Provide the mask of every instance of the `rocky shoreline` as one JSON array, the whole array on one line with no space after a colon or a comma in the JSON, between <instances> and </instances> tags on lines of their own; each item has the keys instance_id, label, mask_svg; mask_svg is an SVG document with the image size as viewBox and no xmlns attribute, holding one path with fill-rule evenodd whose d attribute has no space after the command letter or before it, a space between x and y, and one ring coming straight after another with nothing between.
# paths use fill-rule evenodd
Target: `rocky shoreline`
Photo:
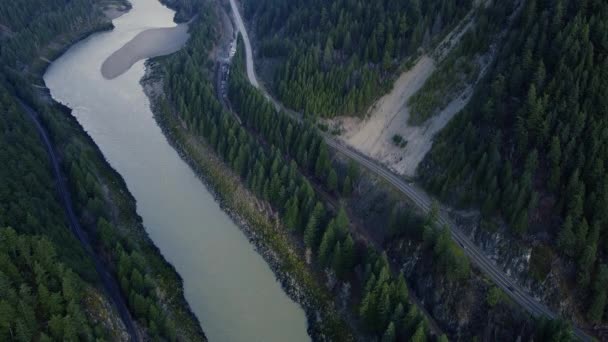
<instances>
[{"instance_id":1,"label":"rocky shoreline","mask_svg":"<svg viewBox=\"0 0 608 342\"><path fill-rule=\"evenodd\" d=\"M285 270L284 262L274 250L261 237L253 223L246 219L237 209L231 206L226 198L227 194L222 194L218 189L216 180L209 174L186 152L182 142L175 136L175 132L170 128L172 118L166 118L158 111L158 101L165 97L158 63L152 59L147 61L145 74L140 82L143 86L144 92L150 101L150 106L154 117L170 145L175 149L183 160L188 164L222 208L245 235L250 242L269 266L288 297L301 306L305 312L308 326L307 331L312 340L317 341L329 340L323 333L322 309L310 297L307 290L299 283L292 274ZM226 173L233 174L214 154L209 156L210 163L218 164L221 168L225 169ZM243 187L239 179L239 187Z\"/></svg>"}]
</instances>

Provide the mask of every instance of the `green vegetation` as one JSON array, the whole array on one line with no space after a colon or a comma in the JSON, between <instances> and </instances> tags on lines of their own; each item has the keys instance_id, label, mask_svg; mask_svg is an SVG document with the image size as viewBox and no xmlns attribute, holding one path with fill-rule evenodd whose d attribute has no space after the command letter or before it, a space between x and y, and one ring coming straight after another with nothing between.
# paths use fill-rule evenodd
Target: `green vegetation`
<instances>
[{"instance_id":1,"label":"green vegetation","mask_svg":"<svg viewBox=\"0 0 608 342\"><path fill-rule=\"evenodd\" d=\"M436 115L458 96L462 94L467 87L474 84L478 79L481 67L479 58L489 53L491 44L497 39L498 34L507 27L509 18L514 10L515 3L511 1L497 1L486 7L481 7L475 17L475 23L463 36L460 42L446 57L420 90L409 99L408 103L410 110L409 124L420 125L430 118Z\"/></svg>"},{"instance_id":2,"label":"green vegetation","mask_svg":"<svg viewBox=\"0 0 608 342\"><path fill-rule=\"evenodd\" d=\"M186 22L199 12L202 7L202 0L158 0L166 6L175 10L176 12L174 20L176 23Z\"/></svg>"},{"instance_id":3,"label":"green vegetation","mask_svg":"<svg viewBox=\"0 0 608 342\"><path fill-rule=\"evenodd\" d=\"M367 257L368 263L365 264L363 297L359 306L359 315L366 330L371 332L378 336L382 336L382 341L395 341L396 336L403 340L422 341L433 340L429 334L428 323L417 307L408 303L408 289L402 274L396 279L391 274L386 255L380 256L371 250Z\"/></svg>"},{"instance_id":4,"label":"green vegetation","mask_svg":"<svg viewBox=\"0 0 608 342\"><path fill-rule=\"evenodd\" d=\"M58 261L55 245L45 238L20 234L9 228L1 228L0 233L0 341L50 341L64 340L68 341L104 339L110 338L107 331L97 324L87 313L88 309L84 298L88 296L86 283L70 268Z\"/></svg>"},{"instance_id":5,"label":"green vegetation","mask_svg":"<svg viewBox=\"0 0 608 342\"><path fill-rule=\"evenodd\" d=\"M500 217L507 222L513 234L521 236L544 229L553 239L553 247L576 264L576 291L591 318L604 321L606 289L588 291L600 276L608 249L608 178L605 171L608 159L606 124L606 113L608 109L608 29L608 3L600 1L582 1L560 0L550 4L544 1L530 0L525 3L521 13L507 34L507 39L498 53L497 61L476 91L473 101L449 126L440 136L419 172L427 187L444 199L463 205L479 204L485 217Z\"/></svg>"},{"instance_id":6,"label":"green vegetation","mask_svg":"<svg viewBox=\"0 0 608 342\"><path fill-rule=\"evenodd\" d=\"M535 246L532 250L530 258L530 274L540 281L546 278L551 270L551 265L553 260L554 254L550 247L543 245Z\"/></svg>"},{"instance_id":7,"label":"green vegetation","mask_svg":"<svg viewBox=\"0 0 608 342\"><path fill-rule=\"evenodd\" d=\"M3 166L0 170L0 201L0 227L16 227L20 233L43 235L52 242L59 246L60 259L85 278L91 280L96 278L92 264L86 257L84 251L68 228L63 209L57 197L53 176L50 171L50 165L45 150L35 129L25 114L4 87L0 84L0 147L0 162Z\"/></svg>"},{"instance_id":8,"label":"green vegetation","mask_svg":"<svg viewBox=\"0 0 608 342\"><path fill-rule=\"evenodd\" d=\"M587 314L589 320L593 322L600 322L605 315L605 311L607 300L606 284L608 284L608 266L605 264L601 264L595 278L592 288L592 295L593 301L592 301Z\"/></svg>"},{"instance_id":9,"label":"green vegetation","mask_svg":"<svg viewBox=\"0 0 608 342\"><path fill-rule=\"evenodd\" d=\"M468 85L475 81L479 74L479 67L473 59L463 57L451 58L447 60L440 66L439 71L434 72L421 89L407 101L410 109L410 116L407 122L411 125L420 125L430 118L438 114L453 100L455 96L462 94Z\"/></svg>"},{"instance_id":10,"label":"green vegetation","mask_svg":"<svg viewBox=\"0 0 608 342\"><path fill-rule=\"evenodd\" d=\"M437 222L438 214L438 208L434 206L427 216L423 218L405 209L395 206L391 215L389 222L389 238L399 237L403 237L422 245L424 250L429 253L429 257L433 260L432 264L435 272L444 275L450 281L459 281L466 280L470 275L470 266L468 258L463 251L452 239L448 228L439 226Z\"/></svg>"},{"instance_id":11,"label":"green vegetation","mask_svg":"<svg viewBox=\"0 0 608 342\"><path fill-rule=\"evenodd\" d=\"M433 316L439 326L451 337L456 336L463 340L480 340L490 331L495 340L514 340L519 337L524 340L533 338L537 323L530 324L532 318L486 277L469 265L469 260L458 244L452 241L447 230L438 225L437 220L438 207L434 206L428 215L423 216L406 200L399 193L395 195L382 198L389 204L371 215L379 215L371 218L371 222L377 222L375 227L384 227L384 247L390 260L396 260L397 265L406 265L405 277L412 285L410 291L425 303L425 307L432 313L443 312L439 315ZM367 196L377 196L378 190L368 191L364 189L362 194L358 194L352 201L356 202ZM484 317L474 320L453 324L452 317ZM367 216L371 213L365 212L361 216Z\"/></svg>"},{"instance_id":12,"label":"green vegetation","mask_svg":"<svg viewBox=\"0 0 608 342\"><path fill-rule=\"evenodd\" d=\"M256 37L260 39L260 53L262 57L276 59L279 63L274 79L273 88L281 101L291 108L314 116L331 117L338 115L355 115L364 113L376 98L387 90L394 75L408 58L415 58L421 46L426 46L439 39L469 11L473 1L467 0L396 1L316 0L282 1L278 0L245 0L244 5L246 19L255 22Z\"/></svg>"},{"instance_id":13,"label":"green vegetation","mask_svg":"<svg viewBox=\"0 0 608 342\"><path fill-rule=\"evenodd\" d=\"M120 243L117 243L114 254L119 255L117 273L123 293L128 294L128 302L131 309L143 324L148 327L150 337L154 339L162 338L171 341L177 340L176 326L181 323L169 320L159 305L158 294L156 290L157 286L153 275L148 269L147 263L143 256L136 250L126 251ZM100 229L107 229L110 233L112 228L108 226L104 227ZM113 240L106 238L108 243L112 243Z\"/></svg>"},{"instance_id":14,"label":"green vegetation","mask_svg":"<svg viewBox=\"0 0 608 342\"><path fill-rule=\"evenodd\" d=\"M492 286L488 291L486 297L486 301L489 306L492 307L496 306L501 301L505 300L505 295L503 291L497 287L496 286Z\"/></svg>"},{"instance_id":15,"label":"green vegetation","mask_svg":"<svg viewBox=\"0 0 608 342\"><path fill-rule=\"evenodd\" d=\"M572 326L566 322L561 320L551 320L540 318L537 323L536 333L533 339L540 341L568 342L575 341L573 333Z\"/></svg>"},{"instance_id":16,"label":"green vegetation","mask_svg":"<svg viewBox=\"0 0 608 342\"><path fill-rule=\"evenodd\" d=\"M408 141L404 139L401 135L397 134L396 134L392 137L392 141L394 145L400 147L400 148L404 148L407 145Z\"/></svg>"},{"instance_id":17,"label":"green vegetation","mask_svg":"<svg viewBox=\"0 0 608 342\"><path fill-rule=\"evenodd\" d=\"M41 66L45 64L38 57L54 58L49 54L58 52L62 49L52 48L50 43L64 41L59 45L63 46L67 41L73 41L86 34L110 26L109 22L102 13L98 1L92 0L17 0L13 1L3 1L0 5L0 59L3 71L7 75L24 71L38 72ZM118 0L114 3L125 5L125 1Z\"/></svg>"}]
</instances>

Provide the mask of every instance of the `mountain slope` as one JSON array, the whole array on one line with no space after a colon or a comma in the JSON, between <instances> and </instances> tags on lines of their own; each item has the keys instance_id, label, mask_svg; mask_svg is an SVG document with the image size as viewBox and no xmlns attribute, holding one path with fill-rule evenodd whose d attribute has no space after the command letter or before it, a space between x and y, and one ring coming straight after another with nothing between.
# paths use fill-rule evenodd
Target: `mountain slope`
<instances>
[{"instance_id":1,"label":"mountain slope","mask_svg":"<svg viewBox=\"0 0 608 342\"><path fill-rule=\"evenodd\" d=\"M330 1L310 0L286 1L270 0L248 0L243 2L245 17L251 24L252 31L260 43L258 54L268 61L269 70L275 70L271 87L283 103L293 109L315 116L328 117L363 114L375 99L387 91L396 70L400 69L405 61L414 59L419 53L419 49L428 47L436 43L470 11L473 1L467 0L393 1L386 0L380 1L334 0Z\"/></svg>"},{"instance_id":2,"label":"mountain slope","mask_svg":"<svg viewBox=\"0 0 608 342\"><path fill-rule=\"evenodd\" d=\"M605 171L608 159L607 141L608 87L608 5L602 1L575 1L563 0L552 2L529 0L525 4L520 16L509 32L487 77L477 88L472 102L439 136L430 154L417 171L424 184L442 198L460 206L480 205L486 227L498 226L504 219L512 235L555 249L566 261L564 272L571 292L579 299L577 319L593 322L605 322L606 289L601 285L605 280L605 264L608 250L608 178ZM550 267L550 255L543 268ZM541 280L547 275L546 271L538 276Z\"/></svg>"}]
</instances>

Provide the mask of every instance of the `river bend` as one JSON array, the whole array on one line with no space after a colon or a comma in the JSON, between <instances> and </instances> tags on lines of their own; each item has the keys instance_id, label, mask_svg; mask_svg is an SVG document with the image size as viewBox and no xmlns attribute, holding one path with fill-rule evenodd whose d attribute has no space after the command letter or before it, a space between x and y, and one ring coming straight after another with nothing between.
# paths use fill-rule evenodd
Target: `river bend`
<instances>
[{"instance_id":1,"label":"river bend","mask_svg":"<svg viewBox=\"0 0 608 342\"><path fill-rule=\"evenodd\" d=\"M186 299L201 323L204 331L211 341L309 341L306 331L306 318L303 309L287 297L269 267L188 166L168 143L154 119L149 107L150 103L139 83L145 72L144 60L138 61L122 74L110 80L103 77L100 70L103 62L140 33L149 29L175 26L172 20L174 13L154 0L131 0L133 7L131 11L114 20L115 30L95 34L72 47L49 67L44 78L53 98L73 109L73 114L99 147L108 161L123 177L137 201L137 211L142 217L147 232L169 262L174 265L183 280Z\"/></svg>"}]
</instances>

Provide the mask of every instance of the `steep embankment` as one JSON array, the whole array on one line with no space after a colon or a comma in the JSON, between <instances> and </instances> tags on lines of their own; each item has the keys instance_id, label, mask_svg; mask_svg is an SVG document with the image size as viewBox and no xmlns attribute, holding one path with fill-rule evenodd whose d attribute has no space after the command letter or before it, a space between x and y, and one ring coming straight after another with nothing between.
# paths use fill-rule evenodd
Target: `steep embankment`
<instances>
[{"instance_id":1,"label":"steep embankment","mask_svg":"<svg viewBox=\"0 0 608 342\"><path fill-rule=\"evenodd\" d=\"M475 10L471 10L467 16L439 43L434 51L424 53L408 70L404 71L394 83L391 91L382 97L370 107L364 118L346 117L336 118L328 123L333 131L339 132L339 139L365 155L377 160L399 174L413 177L418 165L431 148L433 137L470 101L471 87L467 87L459 93L441 110L439 114L420 125L412 124L409 100L422 89L437 69L437 64L442 62L452 49L457 46L462 38L475 24Z\"/></svg>"}]
</instances>

